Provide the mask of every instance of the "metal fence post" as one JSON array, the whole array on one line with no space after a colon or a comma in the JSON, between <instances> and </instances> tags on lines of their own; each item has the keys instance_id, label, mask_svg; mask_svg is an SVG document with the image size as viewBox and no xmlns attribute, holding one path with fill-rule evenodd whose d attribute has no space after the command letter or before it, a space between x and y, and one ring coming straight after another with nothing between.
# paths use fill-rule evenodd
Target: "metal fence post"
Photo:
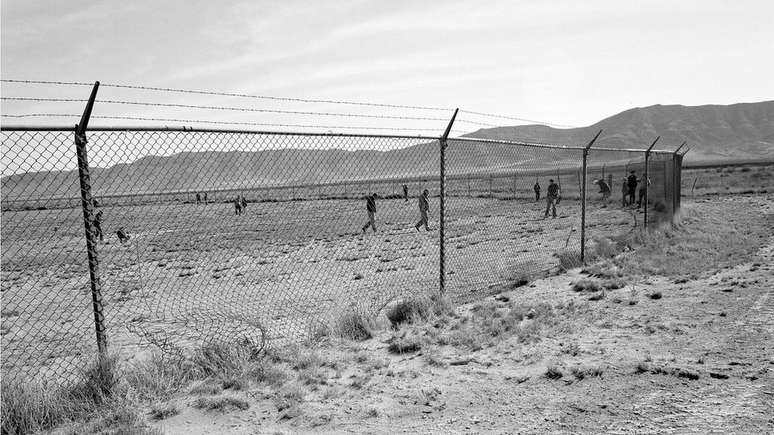
<instances>
[{"instance_id":1,"label":"metal fence post","mask_svg":"<svg viewBox=\"0 0 774 435\"><path fill-rule=\"evenodd\" d=\"M585 245L586 201L587 164L587 159L589 150L594 143L601 134L602 130L601 129L583 150L582 159L582 169L581 192L581 250L580 255L582 264L585 264Z\"/></svg>"},{"instance_id":2,"label":"metal fence post","mask_svg":"<svg viewBox=\"0 0 774 435\"><path fill-rule=\"evenodd\" d=\"M98 351L101 356L107 353L107 337L103 307L96 238L94 228L94 207L91 189L91 183L86 146L87 142L86 131L100 82L95 83L79 124L75 128L75 140L81 196L81 202L83 213L89 269L95 327Z\"/></svg>"},{"instance_id":3,"label":"metal fence post","mask_svg":"<svg viewBox=\"0 0 774 435\"><path fill-rule=\"evenodd\" d=\"M643 181L645 184L645 193L644 198L645 202L644 211L644 228L647 229L648 225L648 197L650 188L649 187L649 159L650 153L653 148L660 138L659 135L653 142L650 146L645 152L645 180Z\"/></svg>"},{"instance_id":4,"label":"metal fence post","mask_svg":"<svg viewBox=\"0 0 774 435\"><path fill-rule=\"evenodd\" d=\"M459 109L456 109L445 131L439 140L440 148L440 194L439 217L440 221L439 226L439 290L442 295L446 292L445 280L445 198L446 194L445 190L446 178L445 164L446 164L445 150L447 146L447 140Z\"/></svg>"}]
</instances>

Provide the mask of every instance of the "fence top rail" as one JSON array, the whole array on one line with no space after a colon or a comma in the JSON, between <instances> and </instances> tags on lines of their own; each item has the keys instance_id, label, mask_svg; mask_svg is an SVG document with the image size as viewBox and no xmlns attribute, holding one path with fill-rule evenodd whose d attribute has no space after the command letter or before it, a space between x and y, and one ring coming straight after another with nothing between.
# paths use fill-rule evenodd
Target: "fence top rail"
<instances>
[{"instance_id":1,"label":"fence top rail","mask_svg":"<svg viewBox=\"0 0 774 435\"><path fill-rule=\"evenodd\" d=\"M287 131L276 131L233 129L218 129L183 127L149 126L96 126L88 128L87 132L180 132L241 134L287 136L340 137L363 138L402 139L427 140L441 140L441 136L368 134L358 133L322 133ZM451 137L447 140L508 145L537 148L571 150L583 151L584 147L578 146L538 143L532 142L465 137ZM41 131L74 132L76 126L28 126L0 125L0 131ZM647 150L641 149L594 147L591 151L603 151L643 153ZM674 154L674 151L666 150L652 150L651 154Z\"/></svg>"},{"instance_id":2,"label":"fence top rail","mask_svg":"<svg viewBox=\"0 0 774 435\"><path fill-rule=\"evenodd\" d=\"M620 148L598 147L594 147L589 151L611 151L640 153L644 154L646 151L646 149L628 149ZM675 154L675 152L671 150L651 150L649 154Z\"/></svg>"},{"instance_id":3,"label":"fence top rail","mask_svg":"<svg viewBox=\"0 0 774 435\"><path fill-rule=\"evenodd\" d=\"M154 132L223 133L286 136L304 136L327 137L351 137L399 139L440 140L440 136L406 135L366 134L360 133L331 133L327 132L323 133L288 131L251 130L239 129L218 129L183 127L146 126L90 126L86 132ZM68 127L58 126L12 126L0 125L0 131L75 131L75 126Z\"/></svg>"}]
</instances>

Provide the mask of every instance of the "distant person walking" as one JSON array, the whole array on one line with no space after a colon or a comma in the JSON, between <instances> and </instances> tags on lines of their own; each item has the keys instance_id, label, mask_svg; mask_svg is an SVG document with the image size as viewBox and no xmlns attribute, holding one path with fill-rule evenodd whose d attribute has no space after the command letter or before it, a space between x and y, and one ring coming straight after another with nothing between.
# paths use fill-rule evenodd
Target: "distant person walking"
<instances>
[{"instance_id":1,"label":"distant person walking","mask_svg":"<svg viewBox=\"0 0 774 435\"><path fill-rule=\"evenodd\" d=\"M629 189L628 190L627 179L625 176L622 180L621 186L622 200L622 207L626 207L628 204L627 198Z\"/></svg>"},{"instance_id":2,"label":"distant person walking","mask_svg":"<svg viewBox=\"0 0 774 435\"><path fill-rule=\"evenodd\" d=\"M242 211L243 214L246 210L247 204L246 198L242 195L240 195L241 200L240 200Z\"/></svg>"},{"instance_id":3,"label":"distant person walking","mask_svg":"<svg viewBox=\"0 0 774 435\"><path fill-rule=\"evenodd\" d=\"M376 195L377 194L373 193L365 197L366 201L366 205L368 216L368 221L362 228L362 232L365 233L367 228L370 226L375 233L377 230L375 221L376 205Z\"/></svg>"},{"instance_id":4,"label":"distant person walking","mask_svg":"<svg viewBox=\"0 0 774 435\"><path fill-rule=\"evenodd\" d=\"M203 199L206 205L207 203L207 194L206 191L203 195Z\"/></svg>"},{"instance_id":5,"label":"distant person walking","mask_svg":"<svg viewBox=\"0 0 774 435\"><path fill-rule=\"evenodd\" d=\"M196 195L196 202L198 205L201 201L201 197L200 193L197 192Z\"/></svg>"},{"instance_id":6,"label":"distant person walking","mask_svg":"<svg viewBox=\"0 0 774 435\"><path fill-rule=\"evenodd\" d=\"M420 219L415 226L415 227L418 232L420 228L423 224L427 232L431 230L428 225L428 218L429 206L428 197L429 193L427 189L425 189L420 196L418 201L418 205L420 214Z\"/></svg>"},{"instance_id":7,"label":"distant person walking","mask_svg":"<svg viewBox=\"0 0 774 435\"><path fill-rule=\"evenodd\" d=\"M408 202L408 186L405 184L403 184L402 187L404 195L405 202Z\"/></svg>"},{"instance_id":8,"label":"distant person walking","mask_svg":"<svg viewBox=\"0 0 774 435\"><path fill-rule=\"evenodd\" d=\"M536 198L536 202L538 202L540 199L541 187L538 181L537 180L533 188L535 193Z\"/></svg>"},{"instance_id":9,"label":"distant person walking","mask_svg":"<svg viewBox=\"0 0 774 435\"><path fill-rule=\"evenodd\" d=\"M642 204L644 199L647 194L648 184L649 186L650 182L649 178L645 179L640 181L640 187L638 197L638 203L637 207L639 210L642 206ZM644 205L647 207L647 204Z\"/></svg>"},{"instance_id":10,"label":"distant person walking","mask_svg":"<svg viewBox=\"0 0 774 435\"><path fill-rule=\"evenodd\" d=\"M94 229L94 236L99 238L100 241L104 241L102 226L103 213L99 206L99 202L94 198L93 204L95 211L93 223Z\"/></svg>"},{"instance_id":11,"label":"distant person walking","mask_svg":"<svg viewBox=\"0 0 774 435\"><path fill-rule=\"evenodd\" d=\"M610 196L611 194L611 190L607 183L604 179L598 179L592 183L597 184L600 189L600 193L602 194L602 198L603 200L607 200Z\"/></svg>"},{"instance_id":12,"label":"distant person walking","mask_svg":"<svg viewBox=\"0 0 774 435\"><path fill-rule=\"evenodd\" d=\"M637 185L639 182L636 175L636 171L631 171L629 176L627 177L628 197L628 205L633 205L635 201L635 194Z\"/></svg>"},{"instance_id":13,"label":"distant person walking","mask_svg":"<svg viewBox=\"0 0 774 435\"><path fill-rule=\"evenodd\" d=\"M235 207L235 215L237 215L237 216L242 214L242 203L239 195L238 195L234 198L233 202Z\"/></svg>"},{"instance_id":14,"label":"distant person walking","mask_svg":"<svg viewBox=\"0 0 774 435\"><path fill-rule=\"evenodd\" d=\"M560 196L560 189L558 185L559 184L555 184L553 179L549 179L549 185L547 189L546 204L546 208L544 218L547 218L549 214L549 210L553 211L552 212L552 217L556 218L557 215L556 210L556 205L559 200Z\"/></svg>"}]
</instances>

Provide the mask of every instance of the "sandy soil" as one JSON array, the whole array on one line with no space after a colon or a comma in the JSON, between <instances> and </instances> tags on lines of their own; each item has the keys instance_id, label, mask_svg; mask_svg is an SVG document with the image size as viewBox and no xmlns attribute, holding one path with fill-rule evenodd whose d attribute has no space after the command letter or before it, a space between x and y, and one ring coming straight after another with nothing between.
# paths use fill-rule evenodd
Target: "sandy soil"
<instances>
[{"instance_id":1,"label":"sandy soil","mask_svg":"<svg viewBox=\"0 0 774 435\"><path fill-rule=\"evenodd\" d=\"M774 433L774 230L774 196L724 197L692 205L700 214L715 215L721 211L744 232L744 223L763 219L769 230L761 233L757 251L734 260L729 268L707 264L701 273L679 276L626 277L624 288L606 291L604 298L591 301L588 293L571 291L569 284L582 275L579 270L547 278L457 310L460 318L486 305L495 310L517 305L547 304L557 316L543 326L538 340L520 341L518 335L505 336L476 351L453 346L429 346L416 353L395 356L386 351L390 330L367 342L334 346L348 364L318 387L305 391L302 405L279 412L268 389L233 393L250 403L248 410L223 412L201 411L190 406L193 397L184 395L174 400L181 414L154 424L168 434L227 433L594 433ZM545 373L550 365L563 374L552 380ZM574 368L587 370L583 380L573 374ZM367 357L346 360L347 356L366 353Z\"/></svg>"}]
</instances>

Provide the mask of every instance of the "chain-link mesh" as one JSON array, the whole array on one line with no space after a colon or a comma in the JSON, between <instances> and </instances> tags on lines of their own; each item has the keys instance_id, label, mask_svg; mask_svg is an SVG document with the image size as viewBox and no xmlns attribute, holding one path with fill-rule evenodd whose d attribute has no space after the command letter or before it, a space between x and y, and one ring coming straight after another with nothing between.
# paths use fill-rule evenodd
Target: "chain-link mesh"
<instances>
[{"instance_id":1,"label":"chain-link mesh","mask_svg":"<svg viewBox=\"0 0 774 435\"><path fill-rule=\"evenodd\" d=\"M550 271L573 257L580 257L582 150L557 147L526 146L512 143L466 139L449 139L447 154L447 205L446 218L447 286L454 300L465 300L500 291L532 276Z\"/></svg>"},{"instance_id":2,"label":"chain-link mesh","mask_svg":"<svg viewBox=\"0 0 774 435\"><path fill-rule=\"evenodd\" d=\"M301 340L329 327L349 311L371 316L395 299L438 290L440 275L440 145L438 139L404 136L269 133L205 130L131 129L100 129L87 131L92 203L90 227L95 238L109 349L130 355L150 343L175 352L214 340L249 341L261 347ZM97 351L74 131L52 129L48 131L2 130L2 316L3 376L40 376L66 379ZM575 264L581 257L583 149L463 138L448 139L445 155L445 287L453 301L462 302L509 288L529 278ZM639 192L622 203L631 170L641 182L645 179L645 152L590 149L587 164L586 240L593 247L601 237L613 238L644 224L636 208ZM648 161L649 222L663 222L679 208L680 157L652 152Z\"/></svg>"},{"instance_id":3,"label":"chain-link mesh","mask_svg":"<svg viewBox=\"0 0 774 435\"><path fill-rule=\"evenodd\" d=\"M373 314L396 297L438 289L438 232L418 232L415 226L420 215L417 203L421 190L429 190L430 228L438 229L438 140L409 137L312 135L161 131L95 131L88 132L92 191L99 212L98 255L110 349L130 353L149 342L165 348L185 347L214 339L249 340L259 345L300 339L333 322L346 311ZM67 162L55 161L64 171L36 178L27 167L7 167L6 172L18 174L3 178L3 218L4 330L4 369L48 364L58 371L70 369L40 352L38 342L51 335L51 352L60 352L67 362L85 353L81 347L63 345L65 339L93 347L93 328L77 174L72 156ZM46 154L40 143L72 144L73 133L3 132L3 145L18 157L29 147ZM374 195L375 213L371 224L366 196Z\"/></svg>"},{"instance_id":4,"label":"chain-link mesh","mask_svg":"<svg viewBox=\"0 0 774 435\"><path fill-rule=\"evenodd\" d=\"M2 224L1 228L2 260L2 375L15 374L28 378L37 376L61 379L78 372L85 360L96 353L96 346L83 218L79 197L79 184L73 131L45 132L2 131Z\"/></svg>"}]
</instances>

